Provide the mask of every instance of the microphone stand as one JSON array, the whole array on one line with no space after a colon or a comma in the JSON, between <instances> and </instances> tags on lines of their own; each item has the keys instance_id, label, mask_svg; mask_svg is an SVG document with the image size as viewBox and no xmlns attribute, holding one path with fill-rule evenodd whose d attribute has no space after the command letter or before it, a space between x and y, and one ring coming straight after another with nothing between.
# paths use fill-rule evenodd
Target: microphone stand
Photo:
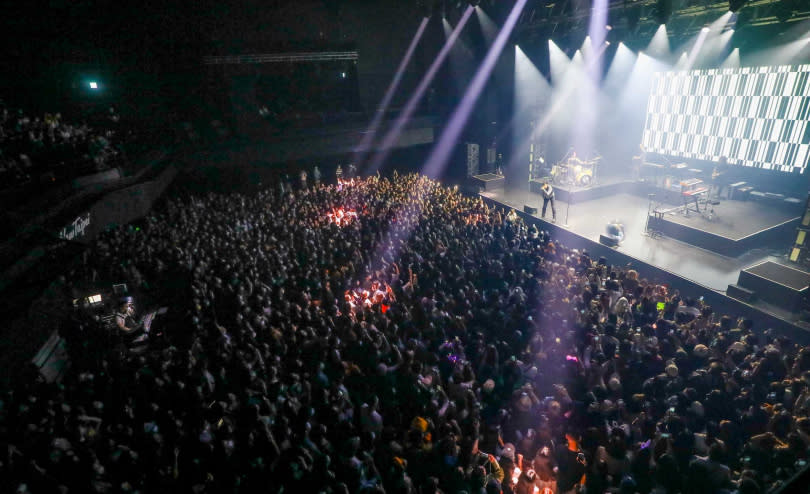
<instances>
[{"instance_id":1,"label":"microphone stand","mask_svg":"<svg viewBox=\"0 0 810 494\"><path fill-rule=\"evenodd\" d=\"M566 227L568 227L569 212L570 208L571 201L573 197L573 190L569 190L568 193L568 197L566 203L566 210L565 221L563 225Z\"/></svg>"},{"instance_id":2,"label":"microphone stand","mask_svg":"<svg viewBox=\"0 0 810 494\"><path fill-rule=\"evenodd\" d=\"M593 176L591 186L600 184L598 178L601 178L598 173L599 166L602 158L602 156L595 152L594 155L591 159L592 166L593 172Z\"/></svg>"},{"instance_id":3,"label":"microphone stand","mask_svg":"<svg viewBox=\"0 0 810 494\"><path fill-rule=\"evenodd\" d=\"M645 223L644 231L644 235L649 236L654 238L654 236L651 232L649 225L650 214L653 210L652 206L653 202L653 198L655 197L655 194L648 194L648 209L646 218Z\"/></svg>"}]
</instances>

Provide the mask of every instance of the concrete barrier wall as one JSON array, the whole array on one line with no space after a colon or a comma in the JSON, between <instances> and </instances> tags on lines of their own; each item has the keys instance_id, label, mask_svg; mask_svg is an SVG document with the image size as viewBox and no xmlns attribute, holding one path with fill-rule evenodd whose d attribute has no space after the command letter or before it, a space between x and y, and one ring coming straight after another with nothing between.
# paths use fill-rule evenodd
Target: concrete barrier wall
<instances>
[{"instance_id":1,"label":"concrete barrier wall","mask_svg":"<svg viewBox=\"0 0 810 494\"><path fill-rule=\"evenodd\" d=\"M173 167L169 167L153 180L143 182L110 192L104 195L87 210L77 215L73 220L62 227L56 234L61 238L86 244L92 242L97 235L107 229L133 221L146 215L154 203L162 194L177 174L177 170Z\"/></svg>"},{"instance_id":2,"label":"concrete barrier wall","mask_svg":"<svg viewBox=\"0 0 810 494\"><path fill-rule=\"evenodd\" d=\"M134 221L147 215L154 203L163 193L177 174L177 170L173 167L169 167L160 174L156 179L144 182L108 193L93 205L89 210L89 223L84 229L81 235L74 238L73 240L88 244L99 234L108 229Z\"/></svg>"},{"instance_id":3,"label":"concrete barrier wall","mask_svg":"<svg viewBox=\"0 0 810 494\"><path fill-rule=\"evenodd\" d=\"M89 245L100 233L110 228L128 223L145 216L151 209L153 205L175 178L177 171L174 167L168 167L156 179L140 183L108 193L69 223L54 233L64 239ZM0 276L0 291L4 290L36 265L44 254L45 248L41 245L33 248L24 256L7 268Z\"/></svg>"},{"instance_id":4,"label":"concrete barrier wall","mask_svg":"<svg viewBox=\"0 0 810 494\"><path fill-rule=\"evenodd\" d=\"M80 189L92 185L108 183L114 182L122 178L123 174L119 168L114 168L112 169L85 176L79 177L73 180L71 184L74 189Z\"/></svg>"}]
</instances>

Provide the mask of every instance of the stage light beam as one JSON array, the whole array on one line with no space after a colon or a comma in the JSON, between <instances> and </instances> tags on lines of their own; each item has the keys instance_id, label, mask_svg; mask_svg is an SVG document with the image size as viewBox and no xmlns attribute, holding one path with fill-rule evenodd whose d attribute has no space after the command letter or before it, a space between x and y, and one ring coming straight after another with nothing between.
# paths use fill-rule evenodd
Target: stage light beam
<instances>
[{"instance_id":1,"label":"stage light beam","mask_svg":"<svg viewBox=\"0 0 810 494\"><path fill-rule=\"evenodd\" d=\"M665 59L671 56L670 44L665 24L661 24L645 50L648 53L656 58Z\"/></svg>"},{"instance_id":2,"label":"stage light beam","mask_svg":"<svg viewBox=\"0 0 810 494\"><path fill-rule=\"evenodd\" d=\"M569 67L571 61L563 51L551 40L549 40L549 65L552 84L557 85L562 80Z\"/></svg>"},{"instance_id":3,"label":"stage light beam","mask_svg":"<svg viewBox=\"0 0 810 494\"><path fill-rule=\"evenodd\" d=\"M424 16L412 40L395 73L395 75L378 107L375 115L369 127L363 137L359 145L355 154L355 161L362 162L362 160L368 152L372 142L376 137L379 127L391 101L403 78L406 68L413 56L414 52L426 29L429 19Z\"/></svg>"},{"instance_id":4,"label":"stage light beam","mask_svg":"<svg viewBox=\"0 0 810 494\"><path fill-rule=\"evenodd\" d=\"M618 93L623 87L624 83L629 77L633 68L636 56L626 45L620 42L609 68L603 85L606 93L611 94Z\"/></svg>"},{"instance_id":5,"label":"stage light beam","mask_svg":"<svg viewBox=\"0 0 810 494\"><path fill-rule=\"evenodd\" d=\"M492 43L496 36L498 31L497 25L495 23L480 6L476 6L475 10L480 26L488 45Z\"/></svg>"},{"instance_id":6,"label":"stage light beam","mask_svg":"<svg viewBox=\"0 0 810 494\"><path fill-rule=\"evenodd\" d=\"M544 112L551 100L551 88L548 82L531 60L525 54L520 47L515 45L515 85L513 105L515 112L511 125L512 131L512 150L518 150L512 154L524 154L528 150L521 147L527 140L527 135L531 133L532 127ZM511 169L507 168L506 173L511 173ZM511 165L514 161L510 160L507 166Z\"/></svg>"},{"instance_id":7,"label":"stage light beam","mask_svg":"<svg viewBox=\"0 0 810 494\"><path fill-rule=\"evenodd\" d=\"M520 47L515 45L515 110L518 112L524 111L547 98L551 88L548 82L545 78Z\"/></svg>"},{"instance_id":8,"label":"stage light beam","mask_svg":"<svg viewBox=\"0 0 810 494\"><path fill-rule=\"evenodd\" d=\"M720 68L740 68L740 57L739 48L734 48L725 60L721 63Z\"/></svg>"},{"instance_id":9,"label":"stage light beam","mask_svg":"<svg viewBox=\"0 0 810 494\"><path fill-rule=\"evenodd\" d=\"M606 39L608 28L607 22L608 14L608 0L594 0L591 11L591 15L589 23L588 35L594 47L602 45Z\"/></svg>"},{"instance_id":10,"label":"stage light beam","mask_svg":"<svg viewBox=\"0 0 810 494\"><path fill-rule=\"evenodd\" d=\"M428 158L423 170L426 175L436 177L440 176L460 135L474 108L475 104L492 72L500 55L514 28L527 0L518 0L515 4L483 61L449 120L436 145Z\"/></svg>"},{"instance_id":11,"label":"stage light beam","mask_svg":"<svg viewBox=\"0 0 810 494\"><path fill-rule=\"evenodd\" d=\"M405 126L415 111L419 103L438 72L439 68L447 57L453 45L466 25L474 10L472 6L468 6L455 28L432 63L428 70L396 119L391 129L386 133L380 146L380 150L374 157L367 171L372 174L377 172L400 136Z\"/></svg>"},{"instance_id":12,"label":"stage light beam","mask_svg":"<svg viewBox=\"0 0 810 494\"><path fill-rule=\"evenodd\" d=\"M710 30L708 27L703 27L698 35L694 45L690 51L688 56L685 62L684 70L691 70L694 66L698 56L703 47Z\"/></svg>"},{"instance_id":13,"label":"stage light beam","mask_svg":"<svg viewBox=\"0 0 810 494\"><path fill-rule=\"evenodd\" d=\"M732 12L728 11L713 22L707 27L712 33L718 34L723 31L726 27L730 25L732 21L736 22L736 16Z\"/></svg>"},{"instance_id":14,"label":"stage light beam","mask_svg":"<svg viewBox=\"0 0 810 494\"><path fill-rule=\"evenodd\" d=\"M765 50L745 56L745 66L772 65L786 65L797 62L803 58L801 56L806 48L810 45L810 38L801 38L778 47Z\"/></svg>"},{"instance_id":15,"label":"stage light beam","mask_svg":"<svg viewBox=\"0 0 810 494\"><path fill-rule=\"evenodd\" d=\"M588 38L593 49L593 60L589 61L592 53L587 53L583 51L583 54L589 62L588 72L592 80L598 84L598 80L602 77L604 62L601 58L601 55L604 51L608 30L608 12L609 0L593 0L592 5L588 31Z\"/></svg>"}]
</instances>

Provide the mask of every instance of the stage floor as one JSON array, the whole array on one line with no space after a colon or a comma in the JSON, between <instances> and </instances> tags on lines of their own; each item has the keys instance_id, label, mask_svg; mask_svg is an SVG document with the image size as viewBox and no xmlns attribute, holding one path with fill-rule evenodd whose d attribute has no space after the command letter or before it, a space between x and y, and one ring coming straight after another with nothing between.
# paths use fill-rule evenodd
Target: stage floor
<instances>
[{"instance_id":1,"label":"stage floor","mask_svg":"<svg viewBox=\"0 0 810 494\"><path fill-rule=\"evenodd\" d=\"M619 220L625 226L625 239L617 250L642 261L657 266L715 291L724 292L729 284L735 284L742 269L764 261L783 262L787 253L787 244L751 250L737 257L728 257L667 237L649 237L644 232L648 209L650 205L648 198L628 193L619 193L591 200L574 201L570 204L560 200L556 201L557 213L557 225L581 236L598 242L600 234L604 234L606 224L613 220ZM735 235L745 236L760 230L765 223L766 209L756 204L726 201L715 207L718 217L717 222L710 223L714 232L718 226L731 233L733 227ZM516 209L523 210L523 205L530 205L542 210L542 197L534 193L499 189L480 193L484 196ZM744 209L737 213L732 208L745 205ZM676 221L676 215L667 215L667 220ZM778 222L778 218L768 216L769 220ZM547 210L546 219L550 220L551 212ZM757 221L746 220L746 214L749 219L756 217ZM699 218L682 218L691 221ZM694 224L689 224L694 228L700 228Z\"/></svg>"},{"instance_id":2,"label":"stage floor","mask_svg":"<svg viewBox=\"0 0 810 494\"><path fill-rule=\"evenodd\" d=\"M687 217L681 210L666 213L665 217L668 221L723 236L735 240L739 240L771 227L796 218L795 214L767 206L751 201L741 201L721 200L719 205L709 206L714 211L714 215L710 216L690 211ZM669 209L666 205L660 209Z\"/></svg>"}]
</instances>

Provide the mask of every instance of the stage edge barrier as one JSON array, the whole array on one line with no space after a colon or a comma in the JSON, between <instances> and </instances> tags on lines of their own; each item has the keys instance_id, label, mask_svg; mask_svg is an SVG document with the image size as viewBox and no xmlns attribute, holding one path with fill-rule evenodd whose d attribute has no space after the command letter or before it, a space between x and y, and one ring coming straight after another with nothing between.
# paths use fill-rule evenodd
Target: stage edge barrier
<instances>
[{"instance_id":1,"label":"stage edge barrier","mask_svg":"<svg viewBox=\"0 0 810 494\"><path fill-rule=\"evenodd\" d=\"M724 314L751 319L754 323L754 329L759 334L770 328L789 337L795 342L801 344L810 344L810 332L804 329L749 305L673 273L650 264L555 225L516 209L517 214L528 224L536 224L540 230L547 230L551 235L553 240L558 240L571 249L587 250L592 259L605 258L609 264L638 270L641 277L657 284L667 283L671 289L677 289L681 294L704 297L704 302L712 307L716 314ZM479 196L490 206L505 208L503 204L484 196Z\"/></svg>"}]
</instances>

